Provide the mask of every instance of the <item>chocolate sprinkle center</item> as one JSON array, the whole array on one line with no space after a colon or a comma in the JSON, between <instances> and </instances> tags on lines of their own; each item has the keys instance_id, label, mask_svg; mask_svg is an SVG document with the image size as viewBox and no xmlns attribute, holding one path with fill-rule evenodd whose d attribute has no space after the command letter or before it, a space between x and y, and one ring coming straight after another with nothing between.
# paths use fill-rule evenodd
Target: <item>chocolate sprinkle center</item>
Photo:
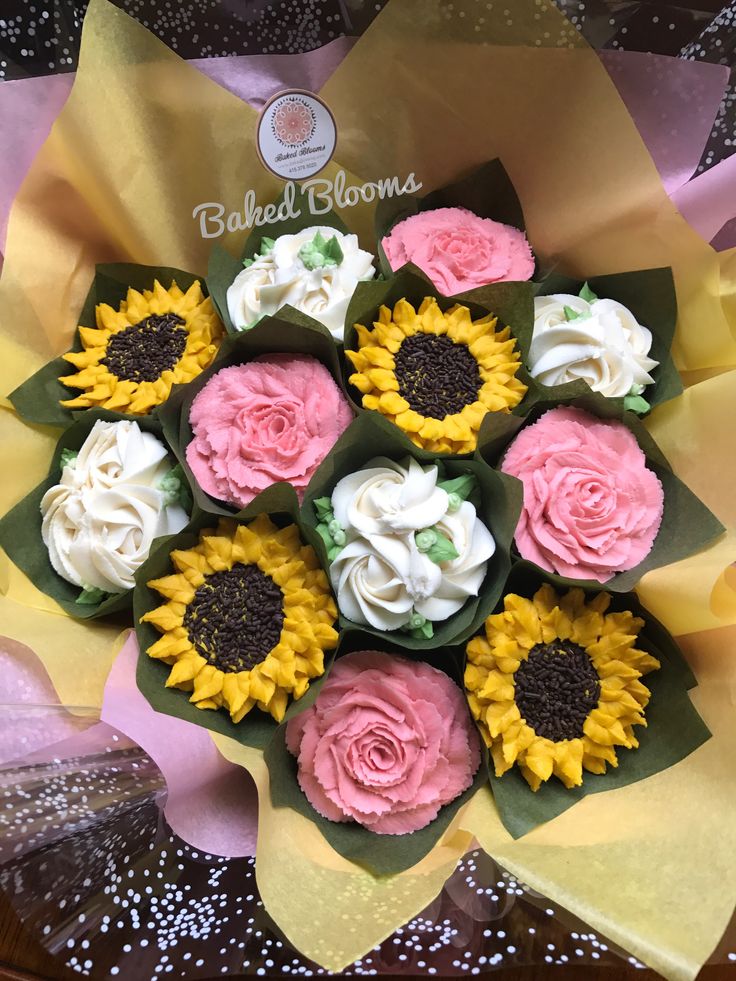
<instances>
[{"instance_id":1,"label":"chocolate sprinkle center","mask_svg":"<svg viewBox=\"0 0 736 981\"><path fill-rule=\"evenodd\" d=\"M570 641L557 640L552 643L533 647L526 660L521 663L515 674L515 697L522 717L538 736L557 741L582 737L584 723L590 711L597 706L600 694L600 681L589 655L581 646Z\"/></svg>"},{"instance_id":2,"label":"chocolate sprinkle center","mask_svg":"<svg viewBox=\"0 0 736 981\"><path fill-rule=\"evenodd\" d=\"M106 355L102 362L116 378L137 383L156 381L164 371L172 369L184 352L187 340L187 331L180 326L186 321L177 314L168 313L163 315L153 315L112 335L108 341Z\"/></svg>"},{"instance_id":3,"label":"chocolate sprinkle center","mask_svg":"<svg viewBox=\"0 0 736 981\"><path fill-rule=\"evenodd\" d=\"M395 375L399 385L399 393L409 404L411 409L424 416L442 420L445 416L458 413L466 406L476 401L482 382L477 362L465 344L457 343L447 336L418 333L404 339L395 357Z\"/></svg>"},{"instance_id":4,"label":"chocolate sprinkle center","mask_svg":"<svg viewBox=\"0 0 736 981\"><path fill-rule=\"evenodd\" d=\"M198 587L186 610L183 623L197 652L212 665L225 673L250 670L265 659L278 643L284 621L283 594L279 586L257 566L237 563L229 570L217 572L207 577L204 583Z\"/></svg>"}]
</instances>

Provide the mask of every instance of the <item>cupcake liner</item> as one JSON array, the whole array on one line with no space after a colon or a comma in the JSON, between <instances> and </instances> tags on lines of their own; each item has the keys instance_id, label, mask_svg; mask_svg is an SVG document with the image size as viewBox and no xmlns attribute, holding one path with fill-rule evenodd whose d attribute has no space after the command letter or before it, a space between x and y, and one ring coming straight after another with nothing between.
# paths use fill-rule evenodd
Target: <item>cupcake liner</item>
<instances>
[{"instance_id":1,"label":"cupcake liner","mask_svg":"<svg viewBox=\"0 0 736 981\"><path fill-rule=\"evenodd\" d=\"M337 658L359 650L375 650L423 660L447 674L462 688L461 666L462 649L421 652L397 651L393 639L381 638L370 632L355 628L343 633L334 657L324 675L310 686L303 698L289 706L284 722L277 728L265 750L264 757L269 773L271 802L274 807L287 807L304 816L315 825L333 849L344 858L362 867L375 876L397 874L413 866L428 854L446 831L462 806L472 798L488 779L485 748L481 745L481 762L471 785L458 797L441 808L436 818L425 827L409 834L398 835L378 834L355 822L340 823L328 820L315 810L299 786L297 760L287 749L285 738L287 722L312 705Z\"/></svg>"},{"instance_id":2,"label":"cupcake liner","mask_svg":"<svg viewBox=\"0 0 736 981\"><path fill-rule=\"evenodd\" d=\"M227 709L200 709L189 701L189 692L164 686L171 666L147 655L146 650L162 636L150 622L141 622L141 617L162 604L162 596L147 585L148 581L172 574L171 552L180 549L184 550L197 546L201 529L217 527L219 518L217 514L200 510L185 531L169 538L154 550L137 572L133 600L134 625L140 651L137 664L136 679L138 687L154 710L206 728L216 733L230 737L245 746L262 749L268 744L278 725L271 716L255 707L237 724L232 721ZM299 512L299 503L290 485L280 484L268 489L261 497L263 503L258 513L266 513L280 527L293 523L298 526L302 542L316 548L318 536L302 524ZM242 515L227 515L239 524L244 524L256 517L253 513L246 517ZM325 663L329 663L333 652L325 652Z\"/></svg>"},{"instance_id":3,"label":"cupcake liner","mask_svg":"<svg viewBox=\"0 0 736 981\"><path fill-rule=\"evenodd\" d=\"M661 267L587 278L588 285L599 298L616 300L628 308L640 323L652 332L651 357L661 363L651 372L656 383L646 387L643 396L652 407L679 396L683 390L682 381L670 353L677 320L677 299L671 267ZM560 400L590 393L590 387L582 380L555 386L546 386L535 379L533 383L534 391L529 399L540 398ZM544 296L556 293L578 294L585 281L554 272L537 285L537 295ZM532 330L528 335L525 329L518 335L525 365L529 365L529 349L533 332L533 321ZM607 401L623 409L624 397L607 397Z\"/></svg>"},{"instance_id":4,"label":"cupcake liner","mask_svg":"<svg viewBox=\"0 0 736 981\"><path fill-rule=\"evenodd\" d=\"M646 456L647 465L661 481L664 491L664 510L660 527L651 550L639 564L628 570L618 573L604 583L597 583L597 588L612 592L626 592L632 589L647 572L679 561L701 550L723 534L726 529L711 511L673 472L667 460L638 417L633 413L624 411L616 402L589 390L585 395L561 398L550 396L538 397L525 420L517 415L495 413L486 417L479 433L477 456L493 467L500 467L504 452L523 426L533 423L548 409L565 406L581 409L600 419L621 421L632 433ZM596 580L578 580L545 572L553 583L562 586L572 585L588 587ZM519 557L514 545L511 554Z\"/></svg>"},{"instance_id":5,"label":"cupcake liner","mask_svg":"<svg viewBox=\"0 0 736 981\"><path fill-rule=\"evenodd\" d=\"M59 482L62 470L61 457L64 450L79 450L98 420L114 422L134 419L142 431L152 433L165 443L160 422L152 417L132 417L101 409L89 409L66 430L57 443L46 479L0 519L0 544L14 563L37 588L57 602L66 613L77 619L87 620L129 610L132 604L133 587L121 593L111 595L98 604L77 603L81 588L64 579L53 569L41 534L42 522L40 503L47 490ZM170 539L167 537L155 540L154 546Z\"/></svg>"},{"instance_id":6,"label":"cupcake liner","mask_svg":"<svg viewBox=\"0 0 736 981\"><path fill-rule=\"evenodd\" d=\"M422 197L414 195L383 199L378 203L375 214L375 229L378 255L382 272L388 279L395 274L382 248L382 240L396 224L422 211L451 207L465 208L480 217L494 220L517 228L522 231L526 230L522 207L513 185L500 159L496 158L480 165L464 177Z\"/></svg>"},{"instance_id":7,"label":"cupcake liner","mask_svg":"<svg viewBox=\"0 0 736 981\"><path fill-rule=\"evenodd\" d=\"M327 368L338 386L349 401L343 380L337 349L328 330L320 324L292 310L302 320L302 324L282 319L283 308L278 317L264 317L253 329L226 337L213 363L191 382L174 388L172 395L160 410L160 417L166 439L187 476L196 503L205 511L225 516L237 515L241 520L271 510L280 501L289 510L296 495L291 485L284 482L275 483L260 493L244 508L213 498L200 487L187 462L186 450L193 437L189 416L194 399L216 373L226 367L242 364L264 355L284 353L312 356Z\"/></svg>"},{"instance_id":8,"label":"cupcake liner","mask_svg":"<svg viewBox=\"0 0 736 981\"><path fill-rule=\"evenodd\" d=\"M294 210L301 212L295 217L277 220L251 230L239 259L217 243L213 248L208 262L207 285L215 307L228 333L242 333L235 328L229 315L227 300L227 290L235 278L243 269L243 260L251 259L260 251L262 239L266 237L274 239L287 234L294 234L306 228L317 226L330 227L347 234L351 231L333 210L315 216L308 207L308 197L297 184L293 189L294 197ZM287 305L277 311L277 317L299 324L313 325L319 322ZM274 203L278 207L284 200L284 191Z\"/></svg>"},{"instance_id":9,"label":"cupcake liner","mask_svg":"<svg viewBox=\"0 0 736 981\"><path fill-rule=\"evenodd\" d=\"M644 676L644 683L652 694L645 711L647 725L635 727L639 747L633 750L617 749L618 764L616 768L608 767L604 775L584 772L582 785L569 790L554 776L533 793L516 765L501 777L496 777L490 755L486 757L491 787L501 821L514 838L519 838L538 826L558 816L588 795L627 786L675 765L693 752L711 737L711 733L691 702L688 691L697 685L697 680L674 639L660 622L642 606L635 592L614 594L599 584L580 584L588 599L604 591L611 595L610 613L627 610L644 619L645 625L638 636L636 646L657 658L662 666ZM530 562L522 560L514 564L503 594L516 593L529 599L544 582L553 585L558 592L567 590L568 584L540 570Z\"/></svg>"},{"instance_id":10,"label":"cupcake liner","mask_svg":"<svg viewBox=\"0 0 736 981\"><path fill-rule=\"evenodd\" d=\"M472 472L478 480L478 497L471 499L476 506L479 517L490 530L496 544L496 550L489 560L485 579L477 597L470 597L463 607L444 622L434 624L434 636L430 639L418 639L400 631L384 632L362 624L355 624L340 614L339 622L342 629L356 628L375 637L389 638L392 644L402 649L428 651L460 643L474 633L498 600L511 564L509 553L515 527L521 511L522 487L520 482L491 468L481 459L438 458L434 454L416 447L400 430L375 412L364 412L349 426L315 474L306 492L301 512L305 527L315 530L318 523L313 504L316 499L331 495L336 483L347 475L357 472L371 462L400 461L410 456L422 463L437 463L449 478ZM320 537L316 546L324 567L328 564L325 544Z\"/></svg>"},{"instance_id":11,"label":"cupcake liner","mask_svg":"<svg viewBox=\"0 0 736 981\"><path fill-rule=\"evenodd\" d=\"M207 296L204 278L172 267L143 265L132 263L97 264L94 278L77 321L78 326L96 328L95 309L99 303L106 303L115 308L126 298L128 287L138 290L151 289L156 278L168 289L173 280L184 291L199 279L204 295ZM10 394L9 399L21 417L29 422L67 429L81 414L92 410L66 408L59 403L73 397L77 390L66 387L59 379L73 372L73 367L60 356L45 365ZM83 350L78 330L75 330L73 346L68 351L77 352ZM155 415L158 410L154 408L149 415ZM142 418L128 414L127 418Z\"/></svg>"}]
</instances>

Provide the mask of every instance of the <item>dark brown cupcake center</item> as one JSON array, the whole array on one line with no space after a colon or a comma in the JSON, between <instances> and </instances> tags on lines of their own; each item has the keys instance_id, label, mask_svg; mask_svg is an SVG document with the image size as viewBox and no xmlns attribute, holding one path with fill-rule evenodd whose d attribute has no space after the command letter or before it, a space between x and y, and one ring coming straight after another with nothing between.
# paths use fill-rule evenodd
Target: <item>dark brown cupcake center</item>
<instances>
[{"instance_id":1,"label":"dark brown cupcake center","mask_svg":"<svg viewBox=\"0 0 736 981\"><path fill-rule=\"evenodd\" d=\"M136 383L156 381L164 371L172 369L184 353L187 340L187 332L182 326L186 321L174 312L161 315L153 315L112 335L108 341L106 354L101 363L118 379L132 381Z\"/></svg>"},{"instance_id":2,"label":"dark brown cupcake center","mask_svg":"<svg viewBox=\"0 0 736 981\"><path fill-rule=\"evenodd\" d=\"M570 641L557 640L552 643L533 647L527 659L521 663L515 674L515 698L522 717L538 736L557 741L582 737L584 723L589 713L598 703L600 692L600 681L589 655L581 646Z\"/></svg>"},{"instance_id":3,"label":"dark brown cupcake center","mask_svg":"<svg viewBox=\"0 0 736 981\"><path fill-rule=\"evenodd\" d=\"M212 665L225 673L250 670L265 659L278 643L284 621L283 594L279 586L256 565L246 565L238 563L232 569L211 574L198 588L184 615L184 625L197 652Z\"/></svg>"},{"instance_id":4,"label":"dark brown cupcake center","mask_svg":"<svg viewBox=\"0 0 736 981\"><path fill-rule=\"evenodd\" d=\"M465 344L457 343L447 336L418 333L404 339L395 357L395 375L399 385L399 393L410 405L411 409L424 416L441 420L446 416L458 413L466 406L476 401L482 382L477 362Z\"/></svg>"}]
</instances>

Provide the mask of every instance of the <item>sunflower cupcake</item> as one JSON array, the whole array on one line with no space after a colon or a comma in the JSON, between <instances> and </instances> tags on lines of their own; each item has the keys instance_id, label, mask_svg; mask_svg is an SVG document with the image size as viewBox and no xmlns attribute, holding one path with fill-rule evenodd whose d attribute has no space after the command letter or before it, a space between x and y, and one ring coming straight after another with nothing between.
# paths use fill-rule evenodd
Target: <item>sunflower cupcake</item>
<instances>
[{"instance_id":1,"label":"sunflower cupcake","mask_svg":"<svg viewBox=\"0 0 736 981\"><path fill-rule=\"evenodd\" d=\"M508 327L496 332L497 318L490 314L473 322L468 307L457 304L444 314L435 299L429 297L416 309L405 299L399 300L392 309L382 305L372 329L356 323L358 351L345 351L355 370L349 380L362 394L362 407L378 411L403 430L416 445L430 451L457 454L474 452L481 421L488 412L509 411L521 401L528 388L514 376L521 366L520 353Z\"/></svg>"},{"instance_id":2,"label":"sunflower cupcake","mask_svg":"<svg viewBox=\"0 0 736 981\"><path fill-rule=\"evenodd\" d=\"M644 712L651 694L640 677L660 667L659 661L635 646L644 621L627 611L606 614L611 598L603 592L586 602L584 591L575 588L560 597L550 585L544 584L530 600L515 594L505 595L503 612L487 617L484 634L468 642L465 686L470 707L491 752L497 778L516 765L534 792L554 775L569 789L583 784L583 770L600 775L618 764L616 747L631 749L639 747L633 726L646 726Z\"/></svg>"},{"instance_id":3,"label":"sunflower cupcake","mask_svg":"<svg viewBox=\"0 0 736 981\"><path fill-rule=\"evenodd\" d=\"M336 647L338 635L333 626L337 613L327 579L311 546L302 546L296 524L279 529L264 514L246 526L223 520L216 529L203 530L195 547L170 553L175 573L147 583L167 601L144 615L141 620L152 624L163 636L146 650L148 655L172 666L165 686L192 692L190 700L200 709L226 708L236 724L256 706L281 722L290 696L298 700L307 689L310 681L324 672L324 652Z\"/></svg>"},{"instance_id":4,"label":"sunflower cupcake","mask_svg":"<svg viewBox=\"0 0 736 981\"><path fill-rule=\"evenodd\" d=\"M173 282L167 291L156 279L152 290L137 291L131 288L117 311L107 304L99 304L95 311L97 328L78 327L83 351L64 354L63 358L77 369L76 373L58 379L67 387L82 390L76 398L61 401L61 405L69 409L96 407L137 415L145 415L168 398L173 385L189 382L213 361L223 335L223 329L209 298L204 296L199 281L195 281L185 293Z\"/></svg>"}]
</instances>

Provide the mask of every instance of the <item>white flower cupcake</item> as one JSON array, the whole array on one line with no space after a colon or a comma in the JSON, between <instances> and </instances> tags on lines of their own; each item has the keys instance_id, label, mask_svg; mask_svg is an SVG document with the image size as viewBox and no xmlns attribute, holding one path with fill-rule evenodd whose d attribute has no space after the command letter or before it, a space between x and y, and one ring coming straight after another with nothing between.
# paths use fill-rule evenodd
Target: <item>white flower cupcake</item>
<instances>
[{"instance_id":1,"label":"white flower cupcake","mask_svg":"<svg viewBox=\"0 0 736 981\"><path fill-rule=\"evenodd\" d=\"M331 227L313 226L294 234L283 235L275 240L264 238L262 242L262 253L246 263L227 291L228 312L233 325L239 330L249 329L261 316L274 315L282 306L289 305L324 324L338 343L343 340L344 322L349 302L359 282L369 280L374 276L373 255L359 248L357 235L343 233Z\"/></svg>"},{"instance_id":2,"label":"white flower cupcake","mask_svg":"<svg viewBox=\"0 0 736 981\"><path fill-rule=\"evenodd\" d=\"M147 558L154 538L179 532L187 524L188 515L178 502L178 481L170 479L173 463L161 441L131 421L109 422L97 420L77 455L68 455L63 467L60 482L48 490L41 501L42 535L52 567L61 577L85 591L112 594L124 592L134 586L134 573Z\"/></svg>"},{"instance_id":3,"label":"white flower cupcake","mask_svg":"<svg viewBox=\"0 0 736 981\"><path fill-rule=\"evenodd\" d=\"M535 316L529 368L530 374L548 387L579 380L585 381L591 389L609 397L640 396L654 381L650 373L660 363L648 356L653 342L651 332L641 324L627 307L613 299L599 299L584 287L582 295L558 294L534 298Z\"/></svg>"},{"instance_id":4,"label":"white flower cupcake","mask_svg":"<svg viewBox=\"0 0 736 981\"><path fill-rule=\"evenodd\" d=\"M496 543L488 529L478 517L474 505L466 499L475 481L468 477L463 496L440 486L437 466L423 466L411 458L406 463L367 467L338 481L330 497L314 501L320 521L318 530L327 544L331 579L341 612L352 621L386 631L401 630L426 639L433 635L433 623L443 622L463 607L469 598L479 594Z\"/></svg>"}]
</instances>

